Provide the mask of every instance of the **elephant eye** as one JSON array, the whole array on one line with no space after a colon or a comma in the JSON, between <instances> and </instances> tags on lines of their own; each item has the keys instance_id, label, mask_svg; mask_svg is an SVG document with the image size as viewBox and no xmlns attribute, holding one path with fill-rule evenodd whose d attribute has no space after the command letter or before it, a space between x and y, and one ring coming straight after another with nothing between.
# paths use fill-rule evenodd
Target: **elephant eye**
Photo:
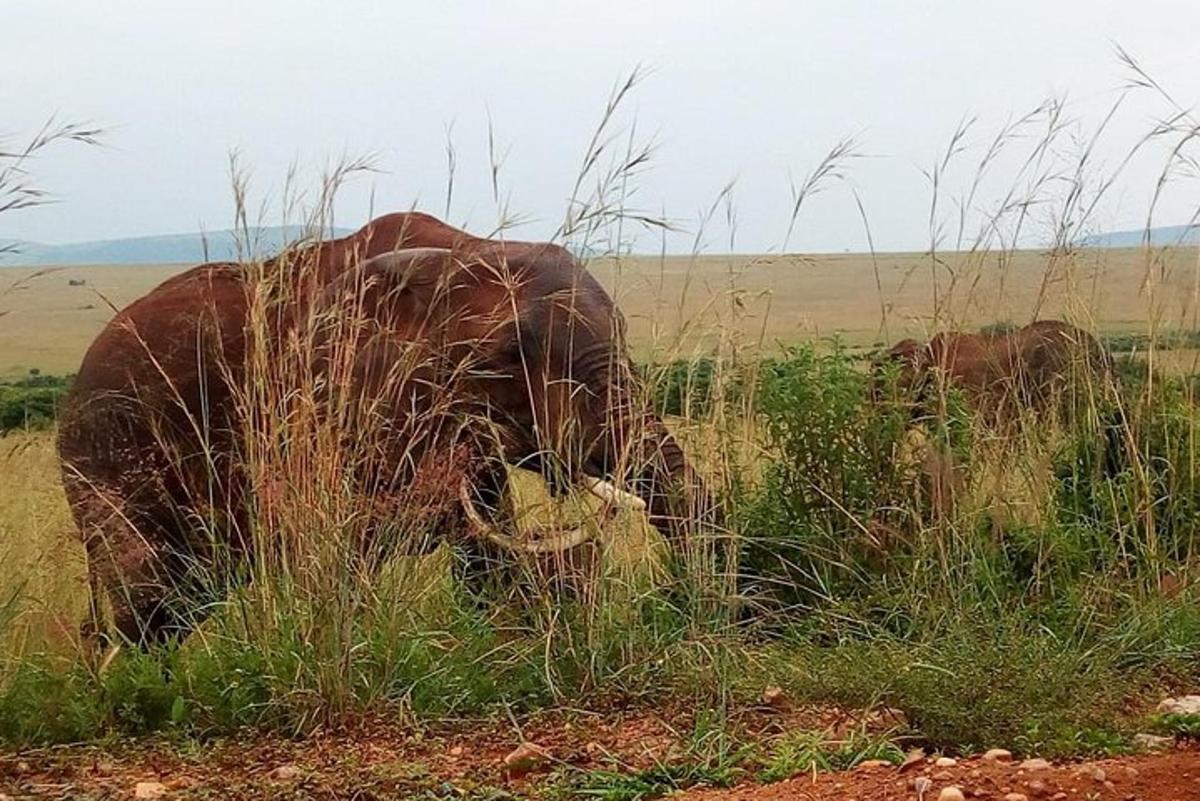
<instances>
[{"instance_id":1,"label":"elephant eye","mask_svg":"<svg viewBox=\"0 0 1200 801\"><path fill-rule=\"evenodd\" d=\"M535 357L542 351L540 335L536 328L526 320L523 319L511 327L507 340L502 349L504 356L512 363L519 363Z\"/></svg>"},{"instance_id":2,"label":"elephant eye","mask_svg":"<svg viewBox=\"0 0 1200 801\"><path fill-rule=\"evenodd\" d=\"M509 341L499 350L499 361L508 365L519 364L523 361L521 344L514 339Z\"/></svg>"}]
</instances>

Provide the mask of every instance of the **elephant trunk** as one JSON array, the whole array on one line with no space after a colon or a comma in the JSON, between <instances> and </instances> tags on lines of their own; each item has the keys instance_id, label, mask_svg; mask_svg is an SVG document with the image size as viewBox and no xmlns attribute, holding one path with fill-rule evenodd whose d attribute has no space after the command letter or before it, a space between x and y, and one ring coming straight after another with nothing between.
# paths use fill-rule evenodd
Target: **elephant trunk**
<instances>
[{"instance_id":1,"label":"elephant trunk","mask_svg":"<svg viewBox=\"0 0 1200 801\"><path fill-rule=\"evenodd\" d=\"M584 354L577 365L594 402L586 417L597 426L590 450L584 462L584 471L612 480L616 488L626 490L644 503L651 524L677 546L700 525L718 523L716 508L703 481L689 463L682 449L661 418L648 410L641 384L627 358L608 347Z\"/></svg>"},{"instance_id":2,"label":"elephant trunk","mask_svg":"<svg viewBox=\"0 0 1200 801\"><path fill-rule=\"evenodd\" d=\"M679 444L660 419L653 417L643 422L638 448L634 448L635 458L631 490L647 504L650 523L672 541L676 542L692 533L697 526L714 525L718 522L715 505L704 481L692 467Z\"/></svg>"},{"instance_id":3,"label":"elephant trunk","mask_svg":"<svg viewBox=\"0 0 1200 801\"><path fill-rule=\"evenodd\" d=\"M633 413L631 404L624 403L610 411L599 454L590 461L601 475L613 477L618 487L622 487L642 502L651 524L673 543L681 543L698 525L718 523L714 502L703 480L692 467L676 439L657 415Z\"/></svg>"}]
</instances>

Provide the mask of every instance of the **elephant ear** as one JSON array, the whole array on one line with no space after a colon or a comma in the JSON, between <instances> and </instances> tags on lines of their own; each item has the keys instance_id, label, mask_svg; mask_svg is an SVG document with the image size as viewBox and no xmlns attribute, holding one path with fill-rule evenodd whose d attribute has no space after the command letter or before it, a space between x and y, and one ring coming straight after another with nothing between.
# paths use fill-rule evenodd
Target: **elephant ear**
<instances>
[{"instance_id":1,"label":"elephant ear","mask_svg":"<svg viewBox=\"0 0 1200 801\"><path fill-rule=\"evenodd\" d=\"M314 321L322 357L332 351L336 342L357 341L359 362L373 363L372 370L395 359L398 353L419 351L450 364L475 364L481 353L491 347L497 330L503 330L513 317L511 304L504 302L503 293L496 291L495 266L479 254L440 248L417 248L397 251L372 258L328 284L314 310Z\"/></svg>"},{"instance_id":2,"label":"elephant ear","mask_svg":"<svg viewBox=\"0 0 1200 801\"><path fill-rule=\"evenodd\" d=\"M366 260L356 268L340 275L326 287L318 304L318 314L341 314L382 322L390 318L404 317L410 320L419 319L437 303L438 297L448 289L454 261L449 250L438 248L418 248L392 252Z\"/></svg>"}]
</instances>

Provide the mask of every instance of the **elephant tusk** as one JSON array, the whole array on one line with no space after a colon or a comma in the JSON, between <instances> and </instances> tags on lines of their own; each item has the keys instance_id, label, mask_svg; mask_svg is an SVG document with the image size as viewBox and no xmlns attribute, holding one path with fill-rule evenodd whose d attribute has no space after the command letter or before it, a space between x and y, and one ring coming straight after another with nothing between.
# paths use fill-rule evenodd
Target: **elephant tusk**
<instances>
[{"instance_id":1,"label":"elephant tusk","mask_svg":"<svg viewBox=\"0 0 1200 801\"><path fill-rule=\"evenodd\" d=\"M582 483L590 492L606 502L625 508L643 511L647 508L644 500L633 494L617 487L610 482L590 476L585 476Z\"/></svg>"},{"instance_id":2,"label":"elephant tusk","mask_svg":"<svg viewBox=\"0 0 1200 801\"><path fill-rule=\"evenodd\" d=\"M459 484L459 498L473 534L486 540L503 549L529 554L547 554L560 553L580 546L591 538L591 533L582 527L537 535L535 539L518 539L503 533L494 525L485 520L475 507L471 497L470 487L465 477Z\"/></svg>"}]
</instances>

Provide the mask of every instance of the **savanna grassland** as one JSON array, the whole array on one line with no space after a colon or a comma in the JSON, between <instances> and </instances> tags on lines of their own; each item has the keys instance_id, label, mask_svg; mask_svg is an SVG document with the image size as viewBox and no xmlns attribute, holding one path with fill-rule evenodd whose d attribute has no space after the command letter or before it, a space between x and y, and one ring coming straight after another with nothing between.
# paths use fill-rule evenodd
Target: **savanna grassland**
<instances>
[{"instance_id":1,"label":"savanna grassland","mask_svg":"<svg viewBox=\"0 0 1200 801\"><path fill-rule=\"evenodd\" d=\"M1094 152L1113 116L1088 126L1051 99L981 139L966 121L927 170L930 244L925 253L595 258L588 263L627 317L641 410L660 413L705 477L719 508L672 550L636 510L602 517L595 501L572 490L552 499L539 476L521 476L506 503L512 526L588 529L595 543L584 560L515 558L478 594L455 580L460 554L445 543L419 557L386 543L363 557L364 501L343 478L361 467L341 414L312 415L314 382L297 382L283 360L247 359L242 415L253 561L198 576L218 588L198 629L181 643L98 652L81 644L78 627L87 605L82 555L63 496L54 444L55 406L89 342L116 310L181 266L0 270L0 503L0 794L126 797L143 781L143 797L581 798L640 799L751 783L745 797L931 798L953 783L981 798L1186 798L1195 795L1197 708L1159 708L1162 699L1200 686L1200 412L1196 363L1200 310L1200 262L1195 248L1083 249L1113 188L1150 195L1149 221L1162 197L1195 179L1200 125L1122 51L1129 80L1112 109L1139 92L1164 106L1162 120L1105 169ZM896 365L872 367L869 357L896 340L950 330L1000 330L1045 318L1063 318L1094 334L1115 358L1067 374L1054 403L983 415L960 388L932 377L917 394ZM625 205L654 145L612 135L637 74L617 85L591 142L556 240L589 254L627 225L667 226ZM843 188L857 147L846 139L792 187L791 223L822 189ZM1165 162L1154 186L1125 188L1116 179L1132 158L1150 149ZM995 747L1026 757L1115 760L1149 749L1160 756L1055 768L979 757ZM386 535L403 544L417 534L421 508L392 508ZM329 200L358 163L335 170L319 197ZM234 168L234 199L244 224L248 196ZM310 230L327 230L329 208L316 208Z\"/></svg>"},{"instance_id":2,"label":"savanna grassland","mask_svg":"<svg viewBox=\"0 0 1200 801\"><path fill-rule=\"evenodd\" d=\"M630 325L631 344L644 354L708 352L719 337L733 338L746 346L764 347L836 337L855 347L878 345L948 327L973 329L999 321L1021 322L1036 318L1072 318L1103 334L1144 333L1152 320L1165 330L1189 324L1197 308L1196 254L1182 247L1148 253L1139 249L1084 250L1062 260L1040 251L922 254L913 253L715 256L635 256L593 259L588 267L616 297ZM6 319L0 322L0 379L20 378L33 368L55 376L75 371L87 346L114 312L189 265L91 265L33 269L13 267L0 270L0 286L6 287Z\"/></svg>"},{"instance_id":3,"label":"savanna grassland","mask_svg":"<svg viewBox=\"0 0 1200 801\"><path fill-rule=\"evenodd\" d=\"M659 537L635 514L605 523L603 568L565 597L538 567L505 604L482 609L465 601L450 577L450 552L396 559L366 579L316 547L313 566L283 577L265 576L235 595L183 646L147 654L125 651L100 667L81 657L77 633L87 605L84 563L60 486L52 430L12 431L0 440L0 643L0 737L15 747L98 740L84 751L29 751L0 770L15 789L54 783L103 798L148 778L175 794L339 796L348 780L372 797L551 797L650 798L682 788L778 781L799 773L845 769L870 760L897 762L915 747L965 756L999 745L1024 755L1113 757L1135 749L1140 734L1191 736L1195 718L1154 713L1161 696L1196 685L1200 627L1193 587L1200 503L1199 423L1189 362L1197 269L1194 250L1176 249L938 256L910 254L599 259L589 266L618 299L653 396L723 499L736 546L734 570L720 573L700 554L670 572ZM870 403L864 356L880 344L945 328L973 329L1039 317L1070 318L1136 358L1118 359L1117 382L1089 379L1073 414L1029 415L1002 431L977 418L952 390L937 418L914 428L903 392ZM8 269L17 287L0 322L1 363L11 377L69 372L106 317L179 267L71 267L30 276ZM522 476L513 501L520 524L592 520L594 505L578 497L553 502L535 476ZM529 774L504 762L521 741L538 745ZM948 478L954 504L933 503L933 484ZM858 780L866 793L896 784L885 776ZM837 799L847 786L824 782L805 786ZM1069 792L1074 773L1044 775ZM950 779L962 784L974 760L964 760ZM989 787L1029 784L998 774Z\"/></svg>"}]
</instances>

